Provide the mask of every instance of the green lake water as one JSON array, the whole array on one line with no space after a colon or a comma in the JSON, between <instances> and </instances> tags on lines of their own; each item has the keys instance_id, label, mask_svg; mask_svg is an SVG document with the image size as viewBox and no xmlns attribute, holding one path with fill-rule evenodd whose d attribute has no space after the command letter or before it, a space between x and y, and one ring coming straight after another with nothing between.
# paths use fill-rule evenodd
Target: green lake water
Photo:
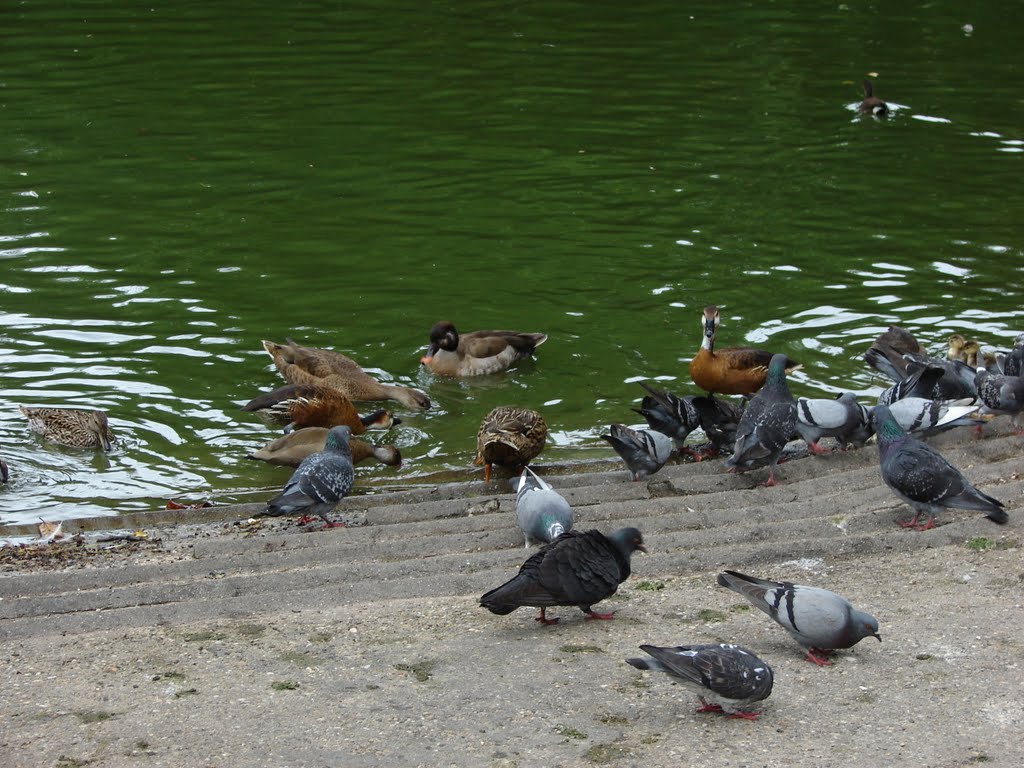
<instances>
[{"instance_id":1,"label":"green lake water","mask_svg":"<svg viewBox=\"0 0 1024 768\"><path fill-rule=\"evenodd\" d=\"M273 434L238 406L281 382L259 342L286 338L347 353L378 377L426 389L436 406L426 413L399 412L404 424L379 439L398 444L406 460L400 469L362 465L358 492L382 492L397 485L473 476L476 426L495 404L519 404L541 410L552 432L539 464L612 457L599 435L613 421L635 422L642 378L682 394L694 391L686 366L699 345L701 307L712 302L723 308L719 346L756 345L802 361L791 387L798 396L853 391L870 401L883 384L859 358L871 339L892 322L906 326L935 352L957 331L1004 349L1024 327L1021 175L1024 125L1019 34L1001 4L911 3L890 11L885 4L796 2L611 4L563 2L394 3L192 3L112 9L101 3L31 2L4 6L0 86L0 454L11 467L11 481L0 489L0 520L25 522L155 508L169 500L233 502L267 499L290 472L244 458ZM550 334L535 361L487 380L440 381L418 367L430 325L447 318L463 330L509 328ZM109 456L49 446L28 431L17 404L105 408L120 442ZM855 110L866 75L895 109L886 121L861 116Z\"/></svg>"}]
</instances>

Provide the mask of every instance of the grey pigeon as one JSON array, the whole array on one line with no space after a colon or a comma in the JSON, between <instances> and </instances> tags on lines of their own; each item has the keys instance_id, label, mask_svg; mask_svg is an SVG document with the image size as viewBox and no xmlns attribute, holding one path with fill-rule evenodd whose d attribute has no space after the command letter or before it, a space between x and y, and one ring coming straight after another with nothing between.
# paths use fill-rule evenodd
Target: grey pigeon
<instances>
[{"instance_id":1,"label":"grey pigeon","mask_svg":"<svg viewBox=\"0 0 1024 768\"><path fill-rule=\"evenodd\" d=\"M950 360L943 358L935 358L920 354L907 354L903 356L907 361L907 370L909 375L920 367L929 368L940 368L943 372L936 383L931 398L945 400L976 396L976 390L974 381L975 369L961 360Z\"/></svg>"},{"instance_id":2,"label":"grey pigeon","mask_svg":"<svg viewBox=\"0 0 1024 768\"><path fill-rule=\"evenodd\" d=\"M737 431L737 436L733 455L724 463L732 471L741 472L761 467L768 466L768 486L775 485L773 470L785 446L796 431L796 404L787 386L785 372L787 357L780 353L772 356L764 386L753 396L743 413Z\"/></svg>"},{"instance_id":3,"label":"grey pigeon","mask_svg":"<svg viewBox=\"0 0 1024 768\"><path fill-rule=\"evenodd\" d=\"M696 458L700 454L685 445L686 438L700 426L699 414L693 403L694 396L690 395L682 397L654 388L643 382L639 382L649 394L643 398L640 409L632 409L643 416L651 429L667 436L672 439L679 450Z\"/></svg>"},{"instance_id":4,"label":"grey pigeon","mask_svg":"<svg viewBox=\"0 0 1024 768\"><path fill-rule=\"evenodd\" d=\"M1018 422L1024 409L1024 377L1007 375L995 375L983 368L977 372L976 381L979 396L984 405L986 412L997 414L1004 414L1013 416L1014 427L1019 431L1020 427Z\"/></svg>"},{"instance_id":5,"label":"grey pigeon","mask_svg":"<svg viewBox=\"0 0 1024 768\"><path fill-rule=\"evenodd\" d=\"M531 540L545 543L549 543L563 533L571 530L573 523L573 512L567 500L556 491L545 480L538 476L528 467L524 467L518 486L516 498L516 511L518 524L525 537L525 547L529 546Z\"/></svg>"},{"instance_id":6,"label":"grey pigeon","mask_svg":"<svg viewBox=\"0 0 1024 768\"><path fill-rule=\"evenodd\" d=\"M900 426L907 432L926 436L960 426L978 426L984 422L978 415L980 406L972 403L973 398L966 398L958 400L944 401L913 397L898 400L888 405L890 412ZM871 421L871 429L874 434L874 407L869 409Z\"/></svg>"},{"instance_id":7,"label":"grey pigeon","mask_svg":"<svg viewBox=\"0 0 1024 768\"><path fill-rule=\"evenodd\" d=\"M797 403L797 431L805 441L810 452L817 454L829 453L828 449L819 446L817 441L824 437L833 437L844 447L849 445L862 446L871 435L868 420L869 415L867 409L857 402L855 395L847 392L834 399L818 399L798 398Z\"/></svg>"},{"instance_id":8,"label":"grey pigeon","mask_svg":"<svg viewBox=\"0 0 1024 768\"><path fill-rule=\"evenodd\" d=\"M881 475L885 483L902 499L915 509L914 517L908 522L899 525L917 530L926 530L934 527L936 514L943 508L959 508L983 511L993 521L1000 524L1006 523L1008 518L1000 501L978 490L934 448L910 435L900 427L887 406L879 404L873 413L878 439ZM922 512L928 515L927 523L918 525L918 519Z\"/></svg>"},{"instance_id":9,"label":"grey pigeon","mask_svg":"<svg viewBox=\"0 0 1024 768\"><path fill-rule=\"evenodd\" d=\"M599 436L608 442L626 464L634 481L655 473L665 464L671 454L673 443L668 437L659 432L648 430L635 430L620 424L611 424L610 435Z\"/></svg>"},{"instance_id":10,"label":"grey pigeon","mask_svg":"<svg viewBox=\"0 0 1024 768\"><path fill-rule=\"evenodd\" d=\"M911 398L933 399L937 384L944 374L942 368L922 366L915 364L913 371L904 378L882 392L878 398L878 403L887 405L902 399Z\"/></svg>"},{"instance_id":11,"label":"grey pigeon","mask_svg":"<svg viewBox=\"0 0 1024 768\"><path fill-rule=\"evenodd\" d=\"M8 465L2 460L0 460L0 482L6 483L9 478L9 474Z\"/></svg>"},{"instance_id":12,"label":"grey pigeon","mask_svg":"<svg viewBox=\"0 0 1024 768\"><path fill-rule=\"evenodd\" d=\"M346 425L332 427L327 434L324 450L312 454L303 459L278 496L270 500L260 516L276 516L296 514L321 517L329 527L336 525L326 516L351 489L354 481L354 472L349 444L351 429Z\"/></svg>"},{"instance_id":13,"label":"grey pigeon","mask_svg":"<svg viewBox=\"0 0 1024 768\"><path fill-rule=\"evenodd\" d=\"M751 706L765 699L771 694L773 686L773 673L769 665L748 650L734 644L717 643L690 646L664 647L643 644L639 648L653 658L627 658L626 662L638 669L666 672L696 694L703 705L696 711L727 713L733 717L754 720L762 713L748 710Z\"/></svg>"},{"instance_id":14,"label":"grey pigeon","mask_svg":"<svg viewBox=\"0 0 1024 768\"><path fill-rule=\"evenodd\" d=\"M1015 338L1013 349L1003 357L1002 371L1005 375L1012 376L1020 376L1024 375L1024 332Z\"/></svg>"},{"instance_id":15,"label":"grey pigeon","mask_svg":"<svg viewBox=\"0 0 1024 768\"><path fill-rule=\"evenodd\" d=\"M555 624L559 619L547 619L546 608L554 606L577 606L591 619L612 619L613 613L602 614L592 611L592 605L614 594L619 584L629 577L631 555L635 550L646 551L640 531L629 526L606 536L597 530L567 532L543 547L526 560L515 577L480 597L480 605L498 615L506 615L519 607L528 606L541 608L536 620L544 624Z\"/></svg>"},{"instance_id":16,"label":"grey pigeon","mask_svg":"<svg viewBox=\"0 0 1024 768\"><path fill-rule=\"evenodd\" d=\"M710 395L695 397L692 402L698 411L700 419L700 426L711 443L712 449L706 455L712 455L724 453L731 454L735 446L737 429L742 415L742 410L725 398Z\"/></svg>"},{"instance_id":17,"label":"grey pigeon","mask_svg":"<svg viewBox=\"0 0 1024 768\"><path fill-rule=\"evenodd\" d=\"M786 630L808 652L805 660L824 667L831 664L826 658L833 650L851 647L869 635L881 641L877 619L869 614L856 609L845 599L836 593L820 588L762 579L727 570L718 575L717 583L743 596L755 607L767 614Z\"/></svg>"}]
</instances>

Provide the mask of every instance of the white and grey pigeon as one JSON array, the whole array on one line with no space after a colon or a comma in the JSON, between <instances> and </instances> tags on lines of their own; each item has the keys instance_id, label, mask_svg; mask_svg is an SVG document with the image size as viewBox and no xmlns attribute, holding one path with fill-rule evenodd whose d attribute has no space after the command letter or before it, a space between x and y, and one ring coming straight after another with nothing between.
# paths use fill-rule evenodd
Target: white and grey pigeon
<instances>
[{"instance_id":1,"label":"white and grey pigeon","mask_svg":"<svg viewBox=\"0 0 1024 768\"><path fill-rule=\"evenodd\" d=\"M1003 357L1002 371L1005 375L1012 376L1020 376L1024 375L1024 333L1020 333L1015 339L1013 349Z\"/></svg>"},{"instance_id":2,"label":"white and grey pigeon","mask_svg":"<svg viewBox=\"0 0 1024 768\"><path fill-rule=\"evenodd\" d=\"M615 452L622 458L629 470L632 480L636 481L644 477L655 473L662 468L670 456L673 448L673 441L664 434L651 430L634 430L621 424L610 424L610 434L599 436L610 443Z\"/></svg>"},{"instance_id":3,"label":"white and grey pigeon","mask_svg":"<svg viewBox=\"0 0 1024 768\"><path fill-rule=\"evenodd\" d=\"M690 434L701 426L699 413L694 404L694 395L680 397L669 392L657 389L643 382L638 382L649 394L643 398L640 409L632 409L643 416L651 429L667 436L673 440L677 449L696 458L700 455L693 449L686 446L685 441Z\"/></svg>"},{"instance_id":4,"label":"white and grey pigeon","mask_svg":"<svg viewBox=\"0 0 1024 768\"><path fill-rule=\"evenodd\" d=\"M881 640L878 622L873 616L855 608L844 598L833 592L820 588L762 579L727 570L718 575L717 583L739 594L782 626L808 652L805 660L824 667L832 663L826 659L832 651L851 647L867 636Z\"/></svg>"},{"instance_id":5,"label":"white and grey pigeon","mask_svg":"<svg viewBox=\"0 0 1024 768\"><path fill-rule=\"evenodd\" d=\"M525 547L529 547L531 541L548 543L573 528L573 512L567 500L542 478L536 475L530 467L525 467L518 484L516 499L516 511L518 524L525 537Z\"/></svg>"},{"instance_id":6,"label":"white and grey pigeon","mask_svg":"<svg viewBox=\"0 0 1024 768\"><path fill-rule=\"evenodd\" d=\"M940 367L915 366L913 372L908 373L904 378L881 392L878 398L878 403L887 405L902 399L911 398L932 399L938 382L942 377L944 373Z\"/></svg>"},{"instance_id":7,"label":"white and grey pigeon","mask_svg":"<svg viewBox=\"0 0 1024 768\"><path fill-rule=\"evenodd\" d=\"M888 406L878 405L873 413L878 439L881 477L897 496L909 504L916 512L909 522L899 524L903 527L926 530L934 527L936 513L945 508L958 508L982 511L997 524L1004 524L1009 520L1001 501L978 490L934 448L910 435L897 423ZM927 522L919 526L918 519L923 512L928 516Z\"/></svg>"},{"instance_id":8,"label":"white and grey pigeon","mask_svg":"<svg viewBox=\"0 0 1024 768\"><path fill-rule=\"evenodd\" d=\"M267 503L266 509L257 516L278 516L296 514L321 517L329 528L344 524L330 522L328 515L342 498L348 494L354 483L354 472L349 442L351 430L347 425L331 427L326 436L324 449L308 456L302 461L286 483L281 493Z\"/></svg>"},{"instance_id":9,"label":"white and grey pigeon","mask_svg":"<svg viewBox=\"0 0 1024 768\"><path fill-rule=\"evenodd\" d=\"M980 406L974 403L972 398L965 398L958 400L944 401L913 397L908 397L888 404L890 412L897 422L905 431L926 436L960 426L978 426L984 421L978 414ZM870 407L871 431L875 433L874 422L874 407Z\"/></svg>"},{"instance_id":10,"label":"white and grey pigeon","mask_svg":"<svg viewBox=\"0 0 1024 768\"><path fill-rule=\"evenodd\" d=\"M1024 412L1024 377L1018 376L993 374L983 368L977 372L976 381L979 396L987 413L1012 415L1014 428L1019 432L1021 428L1020 422L1022 412Z\"/></svg>"},{"instance_id":11,"label":"white and grey pigeon","mask_svg":"<svg viewBox=\"0 0 1024 768\"><path fill-rule=\"evenodd\" d=\"M810 452L816 454L827 454L829 450L818 445L818 441L824 437L833 437L844 447L852 445L860 447L870 438L871 433L868 421L869 415L868 410L858 402L854 394L847 392L834 399L820 399L798 398L797 403L797 431L805 441Z\"/></svg>"},{"instance_id":12,"label":"white and grey pigeon","mask_svg":"<svg viewBox=\"0 0 1024 768\"><path fill-rule=\"evenodd\" d=\"M749 402L740 419L733 455L724 463L732 471L740 472L767 466L768 474L767 486L775 485L773 471L784 448L796 431L797 411L796 403L788 389L785 372L787 357L782 354L774 354L771 359L765 383Z\"/></svg>"},{"instance_id":13,"label":"white and grey pigeon","mask_svg":"<svg viewBox=\"0 0 1024 768\"><path fill-rule=\"evenodd\" d=\"M773 689L773 673L770 666L750 651L735 644L717 643L672 647L641 645L640 649L653 658L626 658L626 662L638 669L665 672L697 695L703 705L696 711L726 713L734 718L755 719L762 713L749 710L753 705L768 698Z\"/></svg>"}]
</instances>

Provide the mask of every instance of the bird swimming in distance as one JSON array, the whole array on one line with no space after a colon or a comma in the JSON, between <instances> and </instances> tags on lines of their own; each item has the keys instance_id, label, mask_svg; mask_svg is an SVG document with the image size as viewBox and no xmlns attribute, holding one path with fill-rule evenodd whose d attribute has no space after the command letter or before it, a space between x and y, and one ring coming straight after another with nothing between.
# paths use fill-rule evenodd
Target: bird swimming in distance
<instances>
[{"instance_id":1,"label":"bird swimming in distance","mask_svg":"<svg viewBox=\"0 0 1024 768\"><path fill-rule=\"evenodd\" d=\"M110 451L115 438L109 426L107 414L101 410L87 410L45 407L38 408L19 406L21 413L28 419L29 427L50 442L77 448L98 448L104 451Z\"/></svg>"},{"instance_id":2,"label":"bird swimming in distance","mask_svg":"<svg viewBox=\"0 0 1024 768\"><path fill-rule=\"evenodd\" d=\"M870 114L874 116L881 117L887 116L890 110L888 104L880 98L874 96L872 83L866 79L862 83L864 98L860 103L858 107L860 112Z\"/></svg>"},{"instance_id":3,"label":"bird swimming in distance","mask_svg":"<svg viewBox=\"0 0 1024 768\"><path fill-rule=\"evenodd\" d=\"M437 375L457 377L467 377L492 374L504 371L516 362L533 355L536 348L547 340L547 334L500 330L476 331L460 335L453 324L447 321L440 321L431 328L427 353L419 361Z\"/></svg>"}]
</instances>

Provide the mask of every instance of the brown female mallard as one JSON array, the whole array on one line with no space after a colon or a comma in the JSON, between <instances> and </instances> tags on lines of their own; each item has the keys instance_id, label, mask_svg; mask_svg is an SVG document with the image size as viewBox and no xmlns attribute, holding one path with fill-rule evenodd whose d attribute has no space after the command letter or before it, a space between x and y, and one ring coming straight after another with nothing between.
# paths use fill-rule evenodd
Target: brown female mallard
<instances>
[{"instance_id":1,"label":"brown female mallard","mask_svg":"<svg viewBox=\"0 0 1024 768\"><path fill-rule=\"evenodd\" d=\"M395 400L410 408L420 410L430 408L430 399L418 389L395 385L383 384L370 377L355 361L340 353L331 350L300 346L289 338L284 345L265 340L261 343L273 360L278 372L291 384L319 385L339 389L353 401Z\"/></svg>"},{"instance_id":2,"label":"brown female mallard","mask_svg":"<svg viewBox=\"0 0 1024 768\"><path fill-rule=\"evenodd\" d=\"M101 410L84 410L60 408L30 408L19 406L22 413L28 420L30 428L52 442L72 447L89 448L100 448L105 451L109 451L115 438L108 424L107 414Z\"/></svg>"},{"instance_id":3,"label":"brown female mallard","mask_svg":"<svg viewBox=\"0 0 1024 768\"><path fill-rule=\"evenodd\" d=\"M485 481L489 481L493 464L519 469L525 466L542 451L547 435L547 426L541 415L535 411L513 406L501 406L494 409L483 419L477 435L477 454L474 464L485 466Z\"/></svg>"}]
</instances>

